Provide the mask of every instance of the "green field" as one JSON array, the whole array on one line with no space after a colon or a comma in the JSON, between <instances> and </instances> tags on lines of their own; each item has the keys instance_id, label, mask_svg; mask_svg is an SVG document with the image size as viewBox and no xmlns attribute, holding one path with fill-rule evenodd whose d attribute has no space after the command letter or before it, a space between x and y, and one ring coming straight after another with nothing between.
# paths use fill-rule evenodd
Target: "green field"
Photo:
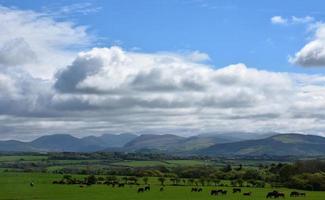
<instances>
[{"instance_id":1,"label":"green field","mask_svg":"<svg viewBox=\"0 0 325 200\"><path fill-rule=\"evenodd\" d=\"M34 155L29 156L25 155L19 156L14 155L16 156L0 156L0 162L6 162L23 161L39 161L49 158L46 156L32 156Z\"/></svg>"},{"instance_id":2,"label":"green field","mask_svg":"<svg viewBox=\"0 0 325 200\"><path fill-rule=\"evenodd\" d=\"M161 200L205 200L216 199L235 200L244 199L257 200L266 199L265 196L267 192L272 190L272 188L254 189L256 188L242 188L243 191L252 191L252 197L245 197L240 194L233 194L229 191L233 188L229 187L217 187L219 188L228 190L228 195L221 197L210 196L209 192L213 187L203 187L203 193L190 193L191 186L167 186L164 192L159 191L160 186L155 180L154 178L150 179L151 187L151 191L143 193L137 194L137 186L127 186L124 188L114 188L104 185L97 185L81 188L77 185L55 185L51 183L54 180L61 179L61 175L33 173L4 173L0 172L0 200L30 200L34 199L45 200L105 200L144 200L148 199ZM277 189L283 192L287 195L286 199L325 200L325 192L311 192L307 191L307 197L291 198L289 197L290 189L279 188L281 189ZM35 187L30 187L30 182L34 183Z\"/></svg>"},{"instance_id":3,"label":"green field","mask_svg":"<svg viewBox=\"0 0 325 200\"><path fill-rule=\"evenodd\" d=\"M113 165L128 166L134 167L153 166L168 166L172 167L181 166L190 166L201 165L214 164L210 161L206 161L198 160L167 160L163 161L125 161L113 163Z\"/></svg>"}]
</instances>

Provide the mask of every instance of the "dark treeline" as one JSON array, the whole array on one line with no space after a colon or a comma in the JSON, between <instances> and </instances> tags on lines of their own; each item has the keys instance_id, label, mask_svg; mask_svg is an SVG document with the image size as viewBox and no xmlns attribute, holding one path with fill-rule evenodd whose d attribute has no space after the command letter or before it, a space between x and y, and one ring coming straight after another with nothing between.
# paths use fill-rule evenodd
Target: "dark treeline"
<instances>
[{"instance_id":1,"label":"dark treeline","mask_svg":"<svg viewBox=\"0 0 325 200\"><path fill-rule=\"evenodd\" d=\"M71 173L82 174L91 174L117 176L140 177L158 177L173 181L173 185L183 184L184 179L193 184L208 185L220 185L221 180L229 180L231 185L235 187L241 187L245 186L252 187L264 187L267 182L274 187L287 187L308 190L321 191L325 191L325 162L320 160L308 160L306 161L300 161L290 164L285 164L281 163L268 165L261 165L257 168L248 168L241 166L243 165L235 166L227 165L221 168L212 165L204 166L190 166L168 167L164 166L150 167L111 167L106 169L94 170L83 170L70 168L70 169L67 168L57 171L57 173L67 174Z\"/></svg>"}]
</instances>

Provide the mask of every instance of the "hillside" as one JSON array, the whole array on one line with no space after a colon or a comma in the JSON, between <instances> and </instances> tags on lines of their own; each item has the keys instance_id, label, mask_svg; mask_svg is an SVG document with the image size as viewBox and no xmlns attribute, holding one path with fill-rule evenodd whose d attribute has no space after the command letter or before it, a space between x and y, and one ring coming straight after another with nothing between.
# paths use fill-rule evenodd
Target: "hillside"
<instances>
[{"instance_id":1,"label":"hillside","mask_svg":"<svg viewBox=\"0 0 325 200\"><path fill-rule=\"evenodd\" d=\"M175 150L179 143L185 139L185 138L179 136L168 134L161 135L145 134L146 135L141 135L128 143L123 147L127 150L132 150L149 149L153 149L167 151Z\"/></svg>"},{"instance_id":2,"label":"hillside","mask_svg":"<svg viewBox=\"0 0 325 200\"><path fill-rule=\"evenodd\" d=\"M125 150L130 151L145 149L148 151L151 150L156 150L168 152L188 152L204 148L206 148L215 144L229 142L232 140L222 137L217 136L219 135L201 135L189 137L182 137L170 134L155 135L153 134L144 134L127 143L124 147Z\"/></svg>"},{"instance_id":3,"label":"hillside","mask_svg":"<svg viewBox=\"0 0 325 200\"><path fill-rule=\"evenodd\" d=\"M67 134L56 134L52 135L48 135L40 137L30 142L22 142L13 140L5 141L0 141L0 151L5 152L38 152L42 151L53 152L60 152L64 151L69 152L89 152L98 151L102 150L106 148L112 148L121 147L131 140L138 136L131 134L123 134L117 135L109 134L105 134L101 136L90 136L82 138L78 138Z\"/></svg>"},{"instance_id":4,"label":"hillside","mask_svg":"<svg viewBox=\"0 0 325 200\"><path fill-rule=\"evenodd\" d=\"M210 147L196 151L200 154L213 156L216 155L276 155L280 156L289 155L303 155L307 156L320 155L325 155L325 138L320 136L309 135L293 134L280 134L278 135L272 136L264 139L252 140L220 144L216 144Z\"/></svg>"}]
</instances>

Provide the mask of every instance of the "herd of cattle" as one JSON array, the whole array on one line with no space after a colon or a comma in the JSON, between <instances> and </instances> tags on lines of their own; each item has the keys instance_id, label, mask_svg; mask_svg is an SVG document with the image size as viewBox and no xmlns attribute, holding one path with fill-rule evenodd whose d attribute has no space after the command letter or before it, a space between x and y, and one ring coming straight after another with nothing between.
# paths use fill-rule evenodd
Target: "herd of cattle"
<instances>
[{"instance_id":1,"label":"herd of cattle","mask_svg":"<svg viewBox=\"0 0 325 200\"><path fill-rule=\"evenodd\" d=\"M281 192L275 190L271 192L269 192L267 193L266 198L285 198L285 194ZM223 195L227 195L227 190L224 190L220 189L218 190L212 190L210 191L210 195L214 196ZM232 194L233 193L241 193L245 196L251 196L252 194L252 192L242 192L241 188L233 188ZM296 191L292 191L290 194L290 197L305 197L306 195L306 193L301 193ZM146 191L150 191L150 186L146 186L144 187L138 188L138 193L144 192ZM193 187L192 189L191 187L191 192L203 192L203 189L201 188ZM161 192L164 191L164 187L161 187L160 190Z\"/></svg>"}]
</instances>

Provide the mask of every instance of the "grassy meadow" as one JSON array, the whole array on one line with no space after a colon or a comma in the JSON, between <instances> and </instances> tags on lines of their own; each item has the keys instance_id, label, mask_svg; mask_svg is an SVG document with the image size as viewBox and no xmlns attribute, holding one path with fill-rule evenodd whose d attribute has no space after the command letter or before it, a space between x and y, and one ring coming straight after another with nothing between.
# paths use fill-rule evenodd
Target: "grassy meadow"
<instances>
[{"instance_id":1,"label":"grassy meadow","mask_svg":"<svg viewBox=\"0 0 325 200\"><path fill-rule=\"evenodd\" d=\"M215 187L203 187L203 193L194 193L190 192L191 186L166 186L165 191L161 192L159 190L160 186L154 177L149 180L151 184L151 192L137 193L138 186L126 186L123 188L114 188L104 185L98 185L86 186L82 188L77 185L56 185L52 184L52 180L60 179L62 175L57 175L45 173L22 173L0 172L0 200L30 200L34 199L49 200L108 200L106 199L115 200L144 200L148 199L163 200L196 200L224 199L231 200L246 199L255 200L266 199L265 195L267 192L272 190L272 188L242 188L243 192L252 191L252 197L246 197L241 194L231 194L232 187L219 187L217 188L228 190L228 194L225 196L210 196L209 191ZM300 197L297 199L316 200L325 200L325 192L307 192L307 197ZM289 189L281 188L279 190L285 193L287 197L285 198L296 199L289 197L289 193L293 190ZM29 182L33 182L35 186L31 187Z\"/></svg>"}]
</instances>

